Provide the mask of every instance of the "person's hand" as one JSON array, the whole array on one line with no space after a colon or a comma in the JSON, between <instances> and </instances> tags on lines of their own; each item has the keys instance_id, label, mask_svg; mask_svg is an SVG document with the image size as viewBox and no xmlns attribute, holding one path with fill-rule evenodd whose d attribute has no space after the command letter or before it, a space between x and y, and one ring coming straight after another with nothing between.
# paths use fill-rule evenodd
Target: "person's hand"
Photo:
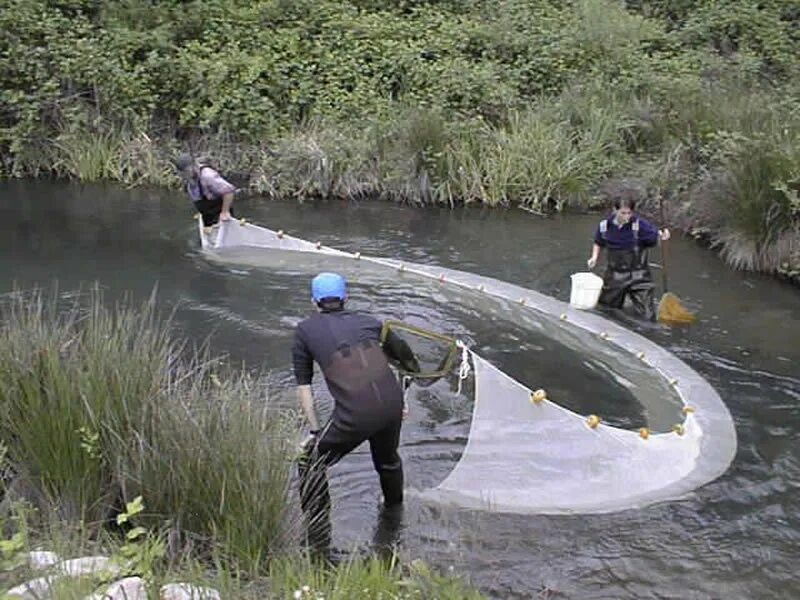
<instances>
[{"instance_id":1,"label":"person's hand","mask_svg":"<svg viewBox=\"0 0 800 600\"><path fill-rule=\"evenodd\" d=\"M220 218L219 216L220 221L229 221L233 218L232 217L229 211L222 211L220 214Z\"/></svg>"},{"instance_id":2,"label":"person's hand","mask_svg":"<svg viewBox=\"0 0 800 600\"><path fill-rule=\"evenodd\" d=\"M311 451L318 440L319 432L317 431L311 431L301 443L300 446L300 453L307 453Z\"/></svg>"},{"instance_id":3,"label":"person's hand","mask_svg":"<svg viewBox=\"0 0 800 600\"><path fill-rule=\"evenodd\" d=\"M408 402L404 400L403 404L402 415L402 419L406 419L409 415L410 411L409 407Z\"/></svg>"},{"instance_id":4,"label":"person's hand","mask_svg":"<svg viewBox=\"0 0 800 600\"><path fill-rule=\"evenodd\" d=\"M595 268L595 267L597 263L597 259L593 256L587 260L587 266L590 270Z\"/></svg>"},{"instance_id":5,"label":"person's hand","mask_svg":"<svg viewBox=\"0 0 800 600\"><path fill-rule=\"evenodd\" d=\"M665 228L661 230L660 229L659 234L660 238L662 241L666 241L670 239L671 235L669 229Z\"/></svg>"}]
</instances>

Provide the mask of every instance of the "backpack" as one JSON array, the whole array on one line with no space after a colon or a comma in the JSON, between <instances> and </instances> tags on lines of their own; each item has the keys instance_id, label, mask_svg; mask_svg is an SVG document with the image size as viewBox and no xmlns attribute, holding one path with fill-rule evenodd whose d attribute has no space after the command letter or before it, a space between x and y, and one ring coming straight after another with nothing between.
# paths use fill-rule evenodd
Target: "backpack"
<instances>
[{"instance_id":1,"label":"backpack","mask_svg":"<svg viewBox=\"0 0 800 600\"><path fill-rule=\"evenodd\" d=\"M207 165L200 165L198 168L198 177L196 181L192 180L186 183L186 188L187 192L191 199L195 203L208 198L202 184L202 170L208 168L213 168Z\"/></svg>"}]
</instances>

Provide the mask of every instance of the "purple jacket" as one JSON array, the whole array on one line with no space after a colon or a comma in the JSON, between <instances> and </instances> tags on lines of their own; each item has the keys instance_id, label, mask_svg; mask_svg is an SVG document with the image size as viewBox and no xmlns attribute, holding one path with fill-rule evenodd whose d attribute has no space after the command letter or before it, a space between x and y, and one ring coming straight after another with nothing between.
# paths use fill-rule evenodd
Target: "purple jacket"
<instances>
[{"instance_id":1,"label":"purple jacket","mask_svg":"<svg viewBox=\"0 0 800 600\"><path fill-rule=\"evenodd\" d=\"M594 243L610 250L632 250L637 247L646 248L657 245L659 236L658 229L648 221L636 215L627 223L621 226L617 226L613 214L601 222L596 230L594 237Z\"/></svg>"}]
</instances>

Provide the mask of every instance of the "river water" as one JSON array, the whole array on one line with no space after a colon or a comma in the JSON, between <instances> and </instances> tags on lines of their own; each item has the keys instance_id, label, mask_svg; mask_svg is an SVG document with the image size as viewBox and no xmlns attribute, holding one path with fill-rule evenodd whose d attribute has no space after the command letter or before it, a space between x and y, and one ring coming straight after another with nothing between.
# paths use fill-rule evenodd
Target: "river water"
<instances>
[{"instance_id":1,"label":"river water","mask_svg":"<svg viewBox=\"0 0 800 600\"><path fill-rule=\"evenodd\" d=\"M701 318L690 329L672 330L619 319L684 359L716 387L735 419L739 445L734 463L724 476L678 501L606 515L521 517L442 508L409 500L397 539L406 558L423 557L446 571L465 576L492 598L800 598L800 415L800 291L768 277L730 271L712 253L685 239L671 242L671 287ZM251 369L267 372L272 396L283 399L291 389L289 351L294 325L309 313L308 269L264 267L210 261L200 252L189 202L170 191L38 182L0 182L0 291L39 286L71 290L98 281L112 298L127 291L143 299L157 284L159 303L167 310L177 305L176 324L184 336L199 342L212 335L214 348ZM238 200L237 211L252 221L342 249L477 272L567 300L570 272L583 270L597 216L575 216L539 219L521 211L414 209L379 203L305 203ZM581 412L596 412L615 424L633 427L643 423L640 409L613 380L584 367L579 356L508 321L496 321L420 287L412 289L387 275L386 281L352 282L351 305L385 318L399 318L467 339L482 356L524 383L556 390L567 406ZM401 450L410 487L434 486L455 465L466 440L471 410L467 399L440 385L414 397L411 417L404 427ZM367 452L362 448L333 469L334 543L342 549L370 543L376 533L379 491Z\"/></svg>"}]
</instances>

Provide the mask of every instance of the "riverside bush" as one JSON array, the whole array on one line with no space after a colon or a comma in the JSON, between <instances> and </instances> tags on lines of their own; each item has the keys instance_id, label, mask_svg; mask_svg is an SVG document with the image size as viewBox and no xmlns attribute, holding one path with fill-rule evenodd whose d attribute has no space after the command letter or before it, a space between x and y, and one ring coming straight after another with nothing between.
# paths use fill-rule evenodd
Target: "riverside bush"
<instances>
[{"instance_id":1,"label":"riverside bush","mask_svg":"<svg viewBox=\"0 0 800 600\"><path fill-rule=\"evenodd\" d=\"M749 139L772 109L777 118L791 120L800 63L800 12L791 0L637 1L470 0L466 2L339 0L284 0L181 2L0 0L0 168L5 176L52 174L81 180L112 179L131 185L142 183L177 184L169 162L180 149L213 156L224 170L249 174L250 191L274 196L317 197L375 196L417 203L522 204L539 211L596 205L595 190L606 179L663 171L661 160L683 147L682 168L674 180L649 187L668 188L667 197L694 204L703 196L690 190L735 164L719 162L719 141L738 134ZM734 266L772 269L790 258L773 239L769 261L723 253ZM693 224L724 237L718 221ZM691 219L713 212L698 204ZM795 227L780 213L784 230Z\"/></svg>"}]
</instances>

